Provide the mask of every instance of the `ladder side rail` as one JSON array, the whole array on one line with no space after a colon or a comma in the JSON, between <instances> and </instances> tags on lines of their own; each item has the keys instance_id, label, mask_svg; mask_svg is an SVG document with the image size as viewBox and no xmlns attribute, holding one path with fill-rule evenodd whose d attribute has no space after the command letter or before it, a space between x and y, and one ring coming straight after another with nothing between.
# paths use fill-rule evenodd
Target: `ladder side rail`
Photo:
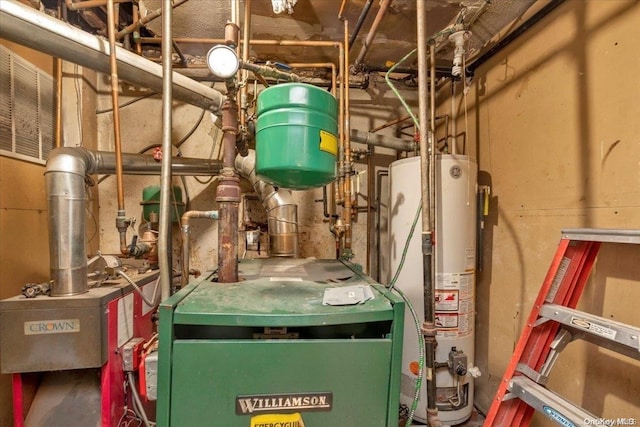
<instances>
[{"instance_id":1,"label":"ladder side rail","mask_svg":"<svg viewBox=\"0 0 640 427\"><path fill-rule=\"evenodd\" d=\"M574 241L562 238L559 244L550 267L506 371L503 377L485 422L485 426L518 426L529 421L535 410L518 399L503 401L504 397L508 392L509 382L515 373L518 363L525 363L533 369L539 370L550 352L550 346L556 335L560 325L555 322L548 322L535 326L539 316L540 309L552 292L552 301L559 304L576 303L579 299L579 295L574 298L575 293L581 294L591 272L599 246L587 241Z\"/></svg>"},{"instance_id":2,"label":"ladder side rail","mask_svg":"<svg viewBox=\"0 0 640 427\"><path fill-rule=\"evenodd\" d=\"M564 257L570 259L570 263L553 299L554 304L566 305L575 300L576 305L588 280L600 245L586 241L570 241ZM531 353L523 355L521 363L525 363L535 371L540 372L549 355L552 343L560 328L560 323L548 321L533 329L528 348ZM518 403L513 410L512 426L528 425L536 409L515 398ZM540 308L536 307L539 315ZM594 244L596 247L594 252Z\"/></svg>"},{"instance_id":3,"label":"ladder side rail","mask_svg":"<svg viewBox=\"0 0 640 427\"><path fill-rule=\"evenodd\" d=\"M567 283L563 282L560 286L560 290L552 302L564 306L575 308L590 276L600 246L600 242L575 241L571 241L568 253L571 252L572 260L572 268L576 269L566 274L565 279L569 279ZM539 373L547 359L551 349L551 345L557 334L560 326L557 322L545 322L554 324L555 328L551 328L547 331L546 340L542 347L537 352L537 359L535 356L529 361L528 365Z\"/></svg>"},{"instance_id":4,"label":"ladder side rail","mask_svg":"<svg viewBox=\"0 0 640 427\"><path fill-rule=\"evenodd\" d=\"M574 292L569 301L564 305L570 308L574 308L577 307L580 298L587 283L594 265L601 246L601 242L590 242L589 252L585 261L585 265L580 277L578 286L580 286L579 292ZM586 275L586 278L581 276Z\"/></svg>"},{"instance_id":5,"label":"ladder side rail","mask_svg":"<svg viewBox=\"0 0 640 427\"><path fill-rule=\"evenodd\" d=\"M515 399L503 402L504 397L508 390L509 380L514 374L534 325L538 317L539 309L542 305L554 282L556 276L562 264L566 252L569 246L569 240L562 239L559 243L555 254L535 303L534 308L531 312L503 376L491 406L486 416L484 425L489 426L500 425L495 423L498 410L501 405L509 407L518 405L519 400Z\"/></svg>"}]
</instances>

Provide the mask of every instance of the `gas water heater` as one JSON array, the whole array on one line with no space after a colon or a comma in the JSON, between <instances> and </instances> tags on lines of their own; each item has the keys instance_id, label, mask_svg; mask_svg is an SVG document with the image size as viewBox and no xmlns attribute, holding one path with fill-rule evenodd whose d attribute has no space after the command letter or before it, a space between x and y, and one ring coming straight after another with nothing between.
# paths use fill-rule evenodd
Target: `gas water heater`
<instances>
[{"instance_id":1,"label":"gas water heater","mask_svg":"<svg viewBox=\"0 0 640 427\"><path fill-rule=\"evenodd\" d=\"M435 318L437 333L436 361L441 368L436 370L437 404L440 420L446 424L458 424L470 417L473 406L474 383L472 375L477 369L469 370L474 364L474 321L475 299L477 166L469 157L461 155L438 155L436 162L436 212L435 253L436 265ZM413 157L393 162L389 167L390 185L389 217L390 267L389 271L392 276L398 267L411 226L421 203L420 178L420 157ZM421 236L421 222L418 220L415 231L409 244L405 263L396 283L397 287L405 293L417 312L421 324L424 320ZM405 313L405 323L401 388L401 403L410 407L415 393L419 359L418 336L408 309ZM426 423L426 381L423 381L420 399L414 418Z\"/></svg>"}]
</instances>

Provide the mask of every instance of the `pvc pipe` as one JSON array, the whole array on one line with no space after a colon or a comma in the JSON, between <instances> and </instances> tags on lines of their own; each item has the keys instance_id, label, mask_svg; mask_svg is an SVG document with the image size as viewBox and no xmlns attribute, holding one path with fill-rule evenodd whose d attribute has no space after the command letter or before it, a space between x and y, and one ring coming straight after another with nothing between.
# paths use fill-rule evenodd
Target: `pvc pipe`
<instances>
[{"instance_id":1,"label":"pvc pipe","mask_svg":"<svg viewBox=\"0 0 640 427\"><path fill-rule=\"evenodd\" d=\"M109 75L109 47L105 40L81 30L20 3L11 1L0 1L0 37L76 64L104 73ZM148 88L158 93L162 92L162 67L120 47L116 47L119 75L121 79L135 85ZM217 91L177 73L172 73L174 100L179 100L219 114L225 96Z\"/></svg>"}]
</instances>

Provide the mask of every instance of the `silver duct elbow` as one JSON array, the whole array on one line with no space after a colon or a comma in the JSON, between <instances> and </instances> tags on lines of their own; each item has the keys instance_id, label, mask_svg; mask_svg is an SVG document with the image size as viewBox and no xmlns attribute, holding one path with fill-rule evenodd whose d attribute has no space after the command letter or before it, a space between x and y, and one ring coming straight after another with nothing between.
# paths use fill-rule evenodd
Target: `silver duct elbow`
<instances>
[{"instance_id":1,"label":"silver duct elbow","mask_svg":"<svg viewBox=\"0 0 640 427\"><path fill-rule=\"evenodd\" d=\"M50 275L52 281L51 296L69 296L87 292L87 256L85 243L86 209L85 176L93 174L115 173L115 154L110 152L91 151L80 147L65 147L52 150L46 163L45 178L45 186L47 197L49 220ZM204 160L188 158L173 158L172 163L177 175L218 175L222 164L216 160ZM147 155L124 153L123 158L123 170L124 174L147 175L160 175L160 164Z\"/></svg>"},{"instance_id":2,"label":"silver duct elbow","mask_svg":"<svg viewBox=\"0 0 640 427\"><path fill-rule=\"evenodd\" d=\"M268 231L270 239L270 255L277 257L298 257L298 230L297 207L289 190L278 189L257 177L255 173L255 150L249 150L249 154L245 157L237 156L235 160L235 167L240 175L249 180L267 212L268 222Z\"/></svg>"}]
</instances>

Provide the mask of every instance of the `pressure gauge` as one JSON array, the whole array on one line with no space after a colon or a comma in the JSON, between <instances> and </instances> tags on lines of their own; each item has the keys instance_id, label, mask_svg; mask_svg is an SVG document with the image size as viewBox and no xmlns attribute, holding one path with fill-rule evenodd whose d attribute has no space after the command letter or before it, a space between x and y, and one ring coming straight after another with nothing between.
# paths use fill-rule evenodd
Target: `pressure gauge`
<instances>
[{"instance_id":1,"label":"pressure gauge","mask_svg":"<svg viewBox=\"0 0 640 427\"><path fill-rule=\"evenodd\" d=\"M236 73L239 67L239 62L235 50L228 46L224 45L216 45L209 50L207 54L207 64L211 72L217 77L227 79L233 77Z\"/></svg>"}]
</instances>

